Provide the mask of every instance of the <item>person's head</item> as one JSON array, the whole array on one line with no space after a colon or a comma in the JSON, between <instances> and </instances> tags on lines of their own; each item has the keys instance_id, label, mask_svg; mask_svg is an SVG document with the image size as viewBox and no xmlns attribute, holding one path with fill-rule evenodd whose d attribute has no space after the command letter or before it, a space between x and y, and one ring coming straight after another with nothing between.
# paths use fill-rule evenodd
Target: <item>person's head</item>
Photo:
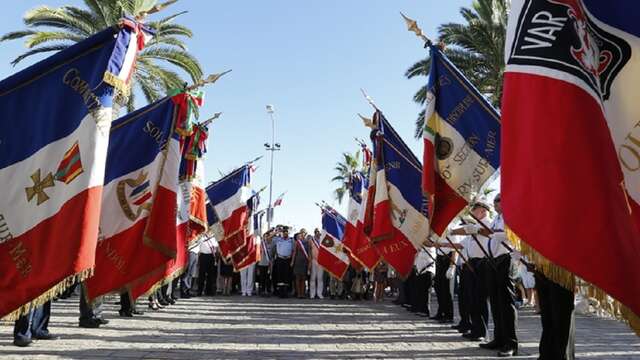
<instances>
[{"instance_id":1,"label":"person's head","mask_svg":"<svg viewBox=\"0 0 640 360\"><path fill-rule=\"evenodd\" d=\"M282 230L282 237L287 238L289 237L289 229L285 227Z\"/></svg>"},{"instance_id":2,"label":"person's head","mask_svg":"<svg viewBox=\"0 0 640 360\"><path fill-rule=\"evenodd\" d=\"M490 207L486 202L482 201L476 201L473 205L471 211L471 212L475 217L479 219L483 219L487 217L489 210L490 212Z\"/></svg>"},{"instance_id":3,"label":"person's head","mask_svg":"<svg viewBox=\"0 0 640 360\"><path fill-rule=\"evenodd\" d=\"M322 234L321 233L319 229L317 228L315 228L314 233L315 236L318 237Z\"/></svg>"},{"instance_id":4,"label":"person's head","mask_svg":"<svg viewBox=\"0 0 640 360\"><path fill-rule=\"evenodd\" d=\"M495 211L499 214L502 214L501 201L501 197L499 193L494 199L494 207Z\"/></svg>"},{"instance_id":5,"label":"person's head","mask_svg":"<svg viewBox=\"0 0 640 360\"><path fill-rule=\"evenodd\" d=\"M303 237L306 237L307 233L306 229L304 228L303 227L300 231L301 234L303 234Z\"/></svg>"}]
</instances>

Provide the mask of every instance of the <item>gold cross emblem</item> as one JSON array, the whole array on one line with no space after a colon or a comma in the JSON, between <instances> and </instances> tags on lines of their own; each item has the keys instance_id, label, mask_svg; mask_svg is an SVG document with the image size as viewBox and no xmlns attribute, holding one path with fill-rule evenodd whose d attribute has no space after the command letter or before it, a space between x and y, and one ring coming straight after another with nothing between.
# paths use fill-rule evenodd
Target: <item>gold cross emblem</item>
<instances>
[{"instance_id":1,"label":"gold cross emblem","mask_svg":"<svg viewBox=\"0 0 640 360\"><path fill-rule=\"evenodd\" d=\"M49 199L49 196L43 191L47 188L54 186L54 181L52 173L48 173L44 179L41 179L41 170L39 169L30 176L34 184L33 186L25 188L27 199L30 202L33 198L37 196L37 205L41 204Z\"/></svg>"}]
</instances>

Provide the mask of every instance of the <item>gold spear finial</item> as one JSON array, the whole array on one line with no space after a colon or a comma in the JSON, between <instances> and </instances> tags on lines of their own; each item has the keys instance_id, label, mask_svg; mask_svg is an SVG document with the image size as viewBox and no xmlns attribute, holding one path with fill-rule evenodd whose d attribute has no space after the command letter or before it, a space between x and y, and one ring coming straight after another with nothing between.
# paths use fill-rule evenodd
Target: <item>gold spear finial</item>
<instances>
[{"instance_id":1,"label":"gold spear finial","mask_svg":"<svg viewBox=\"0 0 640 360\"><path fill-rule=\"evenodd\" d=\"M431 40L426 37L418 25L416 21L406 16L401 12L400 13L401 15L405 21L408 29L408 31L413 32L417 35L416 36L423 40L426 44L431 44Z\"/></svg>"},{"instance_id":2,"label":"gold spear finial","mask_svg":"<svg viewBox=\"0 0 640 360\"><path fill-rule=\"evenodd\" d=\"M368 118L367 118L359 113L357 114L363 122L366 127L373 129L375 129L375 127L372 119Z\"/></svg>"},{"instance_id":3,"label":"gold spear finial","mask_svg":"<svg viewBox=\"0 0 640 360\"><path fill-rule=\"evenodd\" d=\"M207 77L207 78L199 80L194 84L186 87L185 90L188 91L201 87L208 84L212 84L214 83L224 75L232 71L231 69L224 72L217 74L212 74Z\"/></svg>"}]
</instances>

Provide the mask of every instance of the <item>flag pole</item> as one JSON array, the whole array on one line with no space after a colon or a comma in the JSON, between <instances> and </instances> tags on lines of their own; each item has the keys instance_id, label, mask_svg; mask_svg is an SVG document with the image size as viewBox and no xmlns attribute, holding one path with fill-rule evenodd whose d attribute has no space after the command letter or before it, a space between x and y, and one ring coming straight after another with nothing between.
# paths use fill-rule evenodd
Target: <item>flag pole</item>
<instances>
[{"instance_id":1,"label":"flag pole","mask_svg":"<svg viewBox=\"0 0 640 360\"><path fill-rule=\"evenodd\" d=\"M496 233L483 223L477 219L477 217L472 214L470 214L472 218L478 222L484 229L488 231L492 234ZM514 249L508 244L503 241L500 241L501 245L505 247L509 253L513 253ZM520 260L524 265L528 267L532 266L533 265L529 263L521 257Z\"/></svg>"},{"instance_id":2,"label":"flag pole","mask_svg":"<svg viewBox=\"0 0 640 360\"><path fill-rule=\"evenodd\" d=\"M378 107L376 105L373 100L367 93L364 88L362 88L360 89L364 97L369 104L377 111L379 111ZM364 118L359 114L361 118L365 119Z\"/></svg>"}]
</instances>

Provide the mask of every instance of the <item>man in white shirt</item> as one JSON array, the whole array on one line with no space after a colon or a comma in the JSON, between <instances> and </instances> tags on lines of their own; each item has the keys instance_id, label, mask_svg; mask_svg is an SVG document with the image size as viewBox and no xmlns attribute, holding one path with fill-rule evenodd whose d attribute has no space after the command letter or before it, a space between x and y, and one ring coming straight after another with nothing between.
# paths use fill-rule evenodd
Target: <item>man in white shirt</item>
<instances>
[{"instance_id":1,"label":"man in white shirt","mask_svg":"<svg viewBox=\"0 0 640 360\"><path fill-rule=\"evenodd\" d=\"M319 244L321 235L320 230L316 228L314 231L314 236L312 240L314 243L310 244L311 254L311 258L309 262L310 270L310 292L309 297L312 298L323 299L324 279L324 270L318 263L318 248L317 244Z\"/></svg>"},{"instance_id":2,"label":"man in white shirt","mask_svg":"<svg viewBox=\"0 0 640 360\"><path fill-rule=\"evenodd\" d=\"M461 246L464 247L469 262L474 271L474 276L470 277L468 285L472 291L470 311L471 323L471 328L469 332L463 333L463 337L473 341L483 341L487 334L488 311L487 301L488 297L486 279L491 274L490 263L485 261L488 243L487 238L475 234L488 234L483 227L477 224L468 223L462 227L450 230L450 235L467 235L465 239L461 242ZM485 201L479 200L474 203L471 207L471 213L488 227L488 214L491 208Z\"/></svg>"},{"instance_id":3,"label":"man in white shirt","mask_svg":"<svg viewBox=\"0 0 640 360\"><path fill-rule=\"evenodd\" d=\"M452 260L455 253L454 249L449 247L438 247L436 251L437 256L435 266L434 291L435 289L438 305L438 309L436 315L430 319L436 320L442 323L453 323L453 301L451 291L450 289L451 279L447 277L447 272L452 264ZM441 245L447 245L450 243L444 238L437 238L436 244ZM450 240L454 243L459 243L459 236L449 236ZM443 236L447 236L445 233Z\"/></svg>"},{"instance_id":4,"label":"man in white shirt","mask_svg":"<svg viewBox=\"0 0 640 360\"><path fill-rule=\"evenodd\" d=\"M199 260L198 283L198 288L197 295L200 296L203 294L207 296L214 296L217 291L217 263L218 243L215 238L211 237L201 242L199 249Z\"/></svg>"},{"instance_id":5,"label":"man in white shirt","mask_svg":"<svg viewBox=\"0 0 640 360\"><path fill-rule=\"evenodd\" d=\"M273 238L272 249L275 254L274 267L272 274L274 283L274 290L283 298L288 297L289 293L289 287L292 278L291 259L293 251L293 239L289 237L289 231L288 227L283 227L282 236L276 236Z\"/></svg>"},{"instance_id":6,"label":"man in white shirt","mask_svg":"<svg viewBox=\"0 0 640 360\"><path fill-rule=\"evenodd\" d=\"M418 252L415 258L414 265L415 276L413 282L413 288L411 292L411 304L410 311L415 313L419 316L425 317L429 317L429 301L430 299L429 292L432 282L432 278L435 272L435 248L421 248Z\"/></svg>"}]
</instances>

